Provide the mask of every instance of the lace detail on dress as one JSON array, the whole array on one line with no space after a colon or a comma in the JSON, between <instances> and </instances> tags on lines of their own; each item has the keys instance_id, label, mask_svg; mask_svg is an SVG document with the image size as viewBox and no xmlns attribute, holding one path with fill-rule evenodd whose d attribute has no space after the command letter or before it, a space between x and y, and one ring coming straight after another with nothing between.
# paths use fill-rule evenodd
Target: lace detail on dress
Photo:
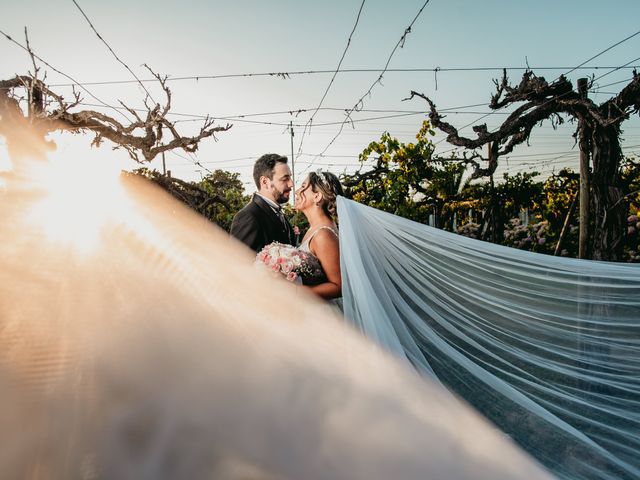
<instances>
[{"instance_id":1,"label":"lace detail on dress","mask_svg":"<svg viewBox=\"0 0 640 480\"><path fill-rule=\"evenodd\" d=\"M316 285L327 281L326 275L319 261L310 250L310 243L321 230L325 229L329 230L337 236L339 235L332 227L326 226L321 226L314 231L311 235L302 242L298 248L308 254L308 264L314 272L309 275L305 275L301 278L304 285Z\"/></svg>"}]
</instances>

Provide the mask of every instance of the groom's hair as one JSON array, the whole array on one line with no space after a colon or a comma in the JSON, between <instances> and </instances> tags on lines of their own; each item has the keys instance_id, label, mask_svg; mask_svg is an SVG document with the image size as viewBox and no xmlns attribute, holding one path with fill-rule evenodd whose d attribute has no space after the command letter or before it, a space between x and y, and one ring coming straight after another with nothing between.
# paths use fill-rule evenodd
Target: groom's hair
<instances>
[{"instance_id":1,"label":"groom's hair","mask_svg":"<svg viewBox=\"0 0 640 480\"><path fill-rule=\"evenodd\" d=\"M260 189L260 178L264 176L272 180L273 179L274 169L277 163L281 163L288 164L288 157L277 154L270 153L262 156L255 162L253 170L253 178L257 188Z\"/></svg>"}]
</instances>

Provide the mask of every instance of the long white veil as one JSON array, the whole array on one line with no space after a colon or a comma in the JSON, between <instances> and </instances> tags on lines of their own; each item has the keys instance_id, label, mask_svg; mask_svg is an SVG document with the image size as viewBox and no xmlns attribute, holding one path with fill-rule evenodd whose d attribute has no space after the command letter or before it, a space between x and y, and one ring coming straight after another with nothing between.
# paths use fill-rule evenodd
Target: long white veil
<instances>
[{"instance_id":1,"label":"long white veil","mask_svg":"<svg viewBox=\"0 0 640 480\"><path fill-rule=\"evenodd\" d=\"M345 316L369 337L419 370L426 377L437 380L466 400L560 478L611 479L640 478L640 266L553 257L495 245L446 232L339 198L341 260Z\"/></svg>"},{"instance_id":2,"label":"long white veil","mask_svg":"<svg viewBox=\"0 0 640 480\"><path fill-rule=\"evenodd\" d=\"M40 180L9 178L0 188L0 479L217 479L313 479L546 479L549 473L467 406L456 402L438 385L425 380L355 332L317 300L297 293L293 285L258 276L251 252L165 194L140 181L96 181L91 170L83 167L72 172L80 177L70 184L48 172Z\"/></svg>"}]
</instances>

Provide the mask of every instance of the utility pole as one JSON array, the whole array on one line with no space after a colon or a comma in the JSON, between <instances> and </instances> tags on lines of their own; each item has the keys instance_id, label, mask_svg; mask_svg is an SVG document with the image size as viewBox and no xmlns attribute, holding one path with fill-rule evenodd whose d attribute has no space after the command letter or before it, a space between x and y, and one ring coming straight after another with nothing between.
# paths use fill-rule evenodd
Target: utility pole
<instances>
[{"instance_id":1,"label":"utility pole","mask_svg":"<svg viewBox=\"0 0 640 480\"><path fill-rule=\"evenodd\" d=\"M580 119L578 124L580 156L580 178L579 201L579 249L578 258L583 259L587 258L589 227L589 188L589 137L588 126L584 119ZM581 78L577 80L578 92L582 99L587 99L588 78Z\"/></svg>"},{"instance_id":2,"label":"utility pole","mask_svg":"<svg viewBox=\"0 0 640 480\"><path fill-rule=\"evenodd\" d=\"M163 150L162 155L162 161L163 171L163 175L166 176L166 170L165 157L165 153Z\"/></svg>"},{"instance_id":3,"label":"utility pole","mask_svg":"<svg viewBox=\"0 0 640 480\"><path fill-rule=\"evenodd\" d=\"M294 132L292 126L292 121L290 121L289 128L290 128L291 144L291 163L292 179L294 186L294 191L295 189L295 171L294 150ZM295 193L293 196L293 205L295 208Z\"/></svg>"}]
</instances>

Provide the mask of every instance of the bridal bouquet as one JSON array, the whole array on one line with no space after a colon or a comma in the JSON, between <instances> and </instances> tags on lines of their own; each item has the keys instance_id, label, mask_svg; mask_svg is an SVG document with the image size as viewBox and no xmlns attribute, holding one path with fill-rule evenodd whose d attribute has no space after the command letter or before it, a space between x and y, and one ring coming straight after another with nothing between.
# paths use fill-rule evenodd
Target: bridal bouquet
<instances>
[{"instance_id":1,"label":"bridal bouquet","mask_svg":"<svg viewBox=\"0 0 640 480\"><path fill-rule=\"evenodd\" d=\"M277 275L281 275L291 282L295 282L302 276L307 275L311 275L313 271L309 264L309 254L295 247L277 242L273 242L265 247L256 255L256 263L264 266L270 271Z\"/></svg>"}]
</instances>

